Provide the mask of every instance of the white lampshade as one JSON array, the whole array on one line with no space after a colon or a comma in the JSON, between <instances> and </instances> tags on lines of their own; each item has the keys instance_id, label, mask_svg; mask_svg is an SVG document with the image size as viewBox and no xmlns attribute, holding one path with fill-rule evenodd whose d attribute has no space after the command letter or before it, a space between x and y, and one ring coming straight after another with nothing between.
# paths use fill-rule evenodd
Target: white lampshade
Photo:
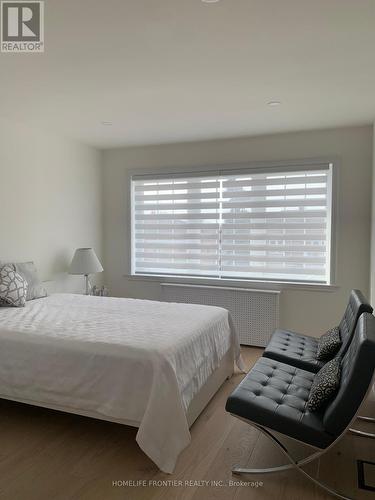
<instances>
[{"instance_id":1,"label":"white lampshade","mask_svg":"<svg viewBox=\"0 0 375 500\"><path fill-rule=\"evenodd\" d=\"M76 250L76 251L71 263L69 274L76 275L86 275L103 272L103 268L97 256L92 248L80 248Z\"/></svg>"}]
</instances>

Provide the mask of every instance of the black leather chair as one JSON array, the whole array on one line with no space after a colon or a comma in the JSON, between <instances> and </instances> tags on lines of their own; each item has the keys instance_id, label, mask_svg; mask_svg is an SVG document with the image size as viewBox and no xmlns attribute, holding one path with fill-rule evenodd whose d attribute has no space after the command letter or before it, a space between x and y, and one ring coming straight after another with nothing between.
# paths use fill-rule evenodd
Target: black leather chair
<instances>
[{"instance_id":1,"label":"black leather chair","mask_svg":"<svg viewBox=\"0 0 375 500\"><path fill-rule=\"evenodd\" d=\"M263 354L265 357L289 364L307 371L318 372L325 362L317 360L318 338L302 335L286 330L277 329L273 335ZM354 333L357 322L360 315L365 312L372 313L373 309L361 292L358 290L352 290L349 299L344 315L339 325L342 345L338 354L342 354L346 351Z\"/></svg>"},{"instance_id":2,"label":"black leather chair","mask_svg":"<svg viewBox=\"0 0 375 500\"><path fill-rule=\"evenodd\" d=\"M338 392L325 409L317 412L311 412L305 407L315 375L311 372L263 357L259 359L251 370L227 400L226 410L256 427L274 441L288 458L290 464L268 469L252 469L234 468L233 472L239 474L276 472L295 467L312 481L339 498L348 498L328 487L306 472L302 467L306 464L318 458L342 437L355 419L360 406L372 384L375 365L375 317L366 312L360 316L353 339L341 361L341 380ZM292 457L284 444L274 435L273 431L287 436L314 448L316 451L303 460L297 461Z\"/></svg>"}]
</instances>

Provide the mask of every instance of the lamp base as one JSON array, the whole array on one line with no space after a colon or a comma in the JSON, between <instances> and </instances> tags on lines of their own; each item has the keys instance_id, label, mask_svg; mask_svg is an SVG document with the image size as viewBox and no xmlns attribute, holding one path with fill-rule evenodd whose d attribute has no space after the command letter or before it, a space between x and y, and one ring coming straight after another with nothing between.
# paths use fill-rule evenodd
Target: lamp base
<instances>
[{"instance_id":1,"label":"lamp base","mask_svg":"<svg viewBox=\"0 0 375 500\"><path fill-rule=\"evenodd\" d=\"M87 274L83 275L85 276L86 292L85 293L86 295L90 295L91 293L91 284L89 279L89 275Z\"/></svg>"}]
</instances>

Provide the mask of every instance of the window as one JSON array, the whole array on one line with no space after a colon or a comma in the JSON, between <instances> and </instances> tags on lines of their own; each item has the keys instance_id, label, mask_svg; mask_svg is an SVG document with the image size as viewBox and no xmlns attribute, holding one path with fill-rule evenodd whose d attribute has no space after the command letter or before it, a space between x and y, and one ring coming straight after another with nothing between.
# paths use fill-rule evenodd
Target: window
<instances>
[{"instance_id":1,"label":"window","mask_svg":"<svg viewBox=\"0 0 375 500\"><path fill-rule=\"evenodd\" d=\"M204 175L134 176L132 180L132 273L144 275L172 275L235 279L330 283L332 165L328 163L305 167L277 168L213 172Z\"/></svg>"}]
</instances>

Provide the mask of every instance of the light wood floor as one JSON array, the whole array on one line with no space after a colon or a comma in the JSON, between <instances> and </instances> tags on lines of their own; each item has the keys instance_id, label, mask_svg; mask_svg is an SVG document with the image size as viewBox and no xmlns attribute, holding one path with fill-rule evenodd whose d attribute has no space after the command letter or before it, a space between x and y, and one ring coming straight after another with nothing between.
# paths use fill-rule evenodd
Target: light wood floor
<instances>
[{"instance_id":1,"label":"light wood floor","mask_svg":"<svg viewBox=\"0 0 375 500\"><path fill-rule=\"evenodd\" d=\"M228 485L227 480L240 480L231 474L231 465L238 464L256 467L284 464L285 460L273 444L251 427L226 413L224 407L226 399L244 375L237 373L225 383L192 427L192 443L181 455L175 473L171 476L159 472L154 464L144 455L135 442L136 429L0 400L0 498L8 500L107 500L118 499L141 500L222 500L283 499L292 500L327 499L331 498L296 471L290 471L270 476L246 477L243 481L262 481L263 485ZM375 493L356 489L356 460L361 459L375 462L375 441L349 435L318 464L309 468L327 482L357 499L375 498ZM249 368L261 353L260 349L244 348L242 352ZM161 486L147 482L164 480L191 481L191 486ZM112 486L114 481L130 481L145 480L148 486ZM224 485L217 484L203 485L197 481L223 481ZM368 477L375 485L375 473Z\"/></svg>"}]
</instances>

